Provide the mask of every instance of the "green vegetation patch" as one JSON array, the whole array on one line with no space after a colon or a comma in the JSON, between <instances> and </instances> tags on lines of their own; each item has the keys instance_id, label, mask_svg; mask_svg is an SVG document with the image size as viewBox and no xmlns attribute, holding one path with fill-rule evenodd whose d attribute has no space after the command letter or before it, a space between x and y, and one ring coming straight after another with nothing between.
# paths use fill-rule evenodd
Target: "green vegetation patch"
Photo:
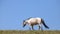
<instances>
[{"instance_id":1,"label":"green vegetation patch","mask_svg":"<svg viewBox=\"0 0 60 34\"><path fill-rule=\"evenodd\" d=\"M44 31L38 30L40 31L36 30L38 31L34 30L35 31L31 30L32 31L28 30L23 31L21 30L0 30L0 34L60 34L60 31L54 30L56 31L46 31L48 30Z\"/></svg>"}]
</instances>

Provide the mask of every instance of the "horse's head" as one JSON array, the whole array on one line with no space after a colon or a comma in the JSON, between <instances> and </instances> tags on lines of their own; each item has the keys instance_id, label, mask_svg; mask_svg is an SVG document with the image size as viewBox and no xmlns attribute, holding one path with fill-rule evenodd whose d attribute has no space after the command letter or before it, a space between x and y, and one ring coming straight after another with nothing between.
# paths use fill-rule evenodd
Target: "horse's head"
<instances>
[{"instance_id":1,"label":"horse's head","mask_svg":"<svg viewBox=\"0 0 60 34\"><path fill-rule=\"evenodd\" d=\"M23 27L25 27L27 23L27 21L25 20L23 20Z\"/></svg>"}]
</instances>

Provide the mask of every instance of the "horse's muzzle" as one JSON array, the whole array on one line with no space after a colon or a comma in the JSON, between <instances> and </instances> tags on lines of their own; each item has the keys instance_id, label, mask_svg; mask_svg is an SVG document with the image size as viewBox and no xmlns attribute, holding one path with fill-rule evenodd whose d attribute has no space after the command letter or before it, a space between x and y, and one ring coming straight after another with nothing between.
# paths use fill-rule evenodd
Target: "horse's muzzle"
<instances>
[{"instance_id":1,"label":"horse's muzzle","mask_svg":"<svg viewBox=\"0 0 60 34\"><path fill-rule=\"evenodd\" d=\"M27 25L25 24L22 26L25 27Z\"/></svg>"}]
</instances>

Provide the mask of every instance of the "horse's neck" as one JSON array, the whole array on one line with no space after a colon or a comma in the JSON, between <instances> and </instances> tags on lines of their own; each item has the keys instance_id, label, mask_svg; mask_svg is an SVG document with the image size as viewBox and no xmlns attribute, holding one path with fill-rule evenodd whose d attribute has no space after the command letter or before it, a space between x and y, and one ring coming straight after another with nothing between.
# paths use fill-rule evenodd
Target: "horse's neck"
<instances>
[{"instance_id":1,"label":"horse's neck","mask_svg":"<svg viewBox=\"0 0 60 34\"><path fill-rule=\"evenodd\" d=\"M27 23L29 20L26 20Z\"/></svg>"}]
</instances>

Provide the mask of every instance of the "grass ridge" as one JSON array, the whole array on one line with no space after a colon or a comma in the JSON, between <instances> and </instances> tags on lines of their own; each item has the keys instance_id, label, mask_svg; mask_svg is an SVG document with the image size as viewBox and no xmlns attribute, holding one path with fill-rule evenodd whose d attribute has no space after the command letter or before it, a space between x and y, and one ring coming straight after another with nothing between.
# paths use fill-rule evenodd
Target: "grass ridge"
<instances>
[{"instance_id":1,"label":"grass ridge","mask_svg":"<svg viewBox=\"0 0 60 34\"><path fill-rule=\"evenodd\" d=\"M60 30L42 30L44 31L38 30L23 30L25 31L21 30L0 30L0 34L60 34Z\"/></svg>"}]
</instances>

